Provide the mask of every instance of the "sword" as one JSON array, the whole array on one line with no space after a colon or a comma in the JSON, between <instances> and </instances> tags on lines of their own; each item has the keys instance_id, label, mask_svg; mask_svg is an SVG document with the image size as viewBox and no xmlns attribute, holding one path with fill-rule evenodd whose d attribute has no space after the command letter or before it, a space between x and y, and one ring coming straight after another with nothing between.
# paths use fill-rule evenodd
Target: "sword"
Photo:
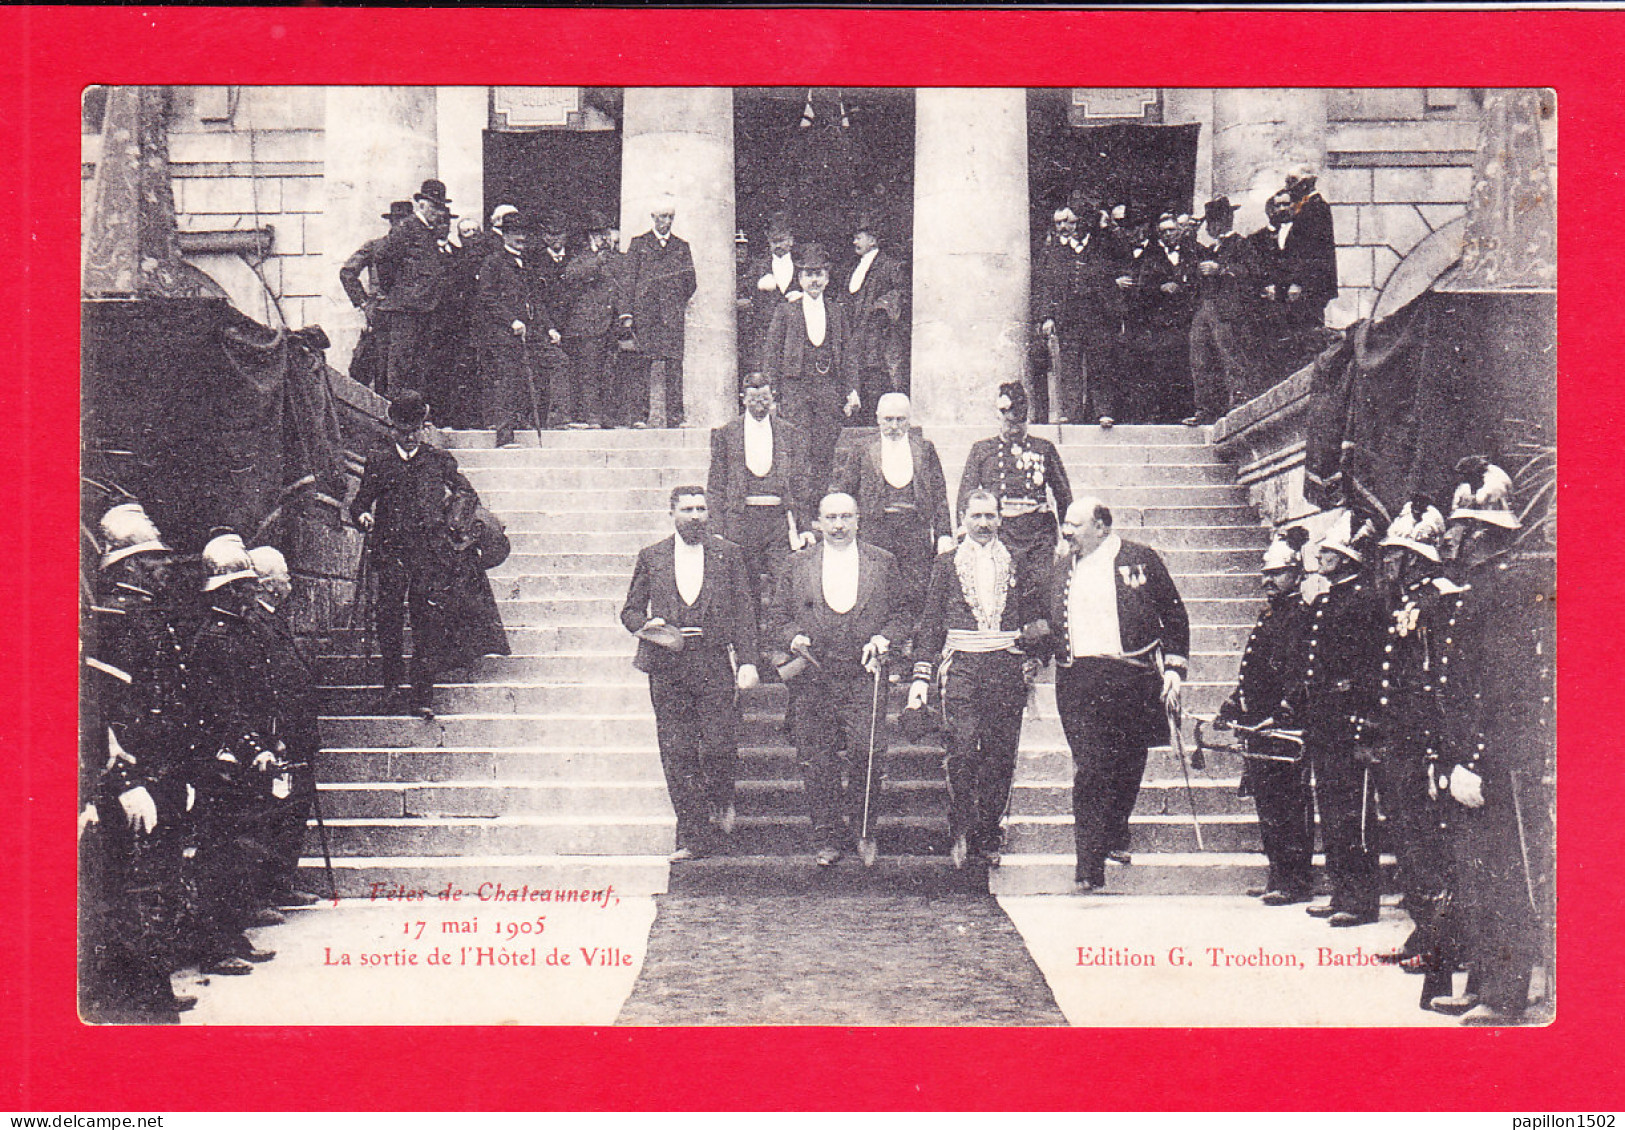
<instances>
[{"instance_id":1,"label":"sword","mask_svg":"<svg viewBox=\"0 0 1625 1130\"><path fill-rule=\"evenodd\" d=\"M1518 770L1511 770L1509 774L1510 788L1513 804L1521 857L1526 885L1526 891L1532 911L1539 915L1539 909L1535 893L1526 834L1518 785Z\"/></svg>"},{"instance_id":2,"label":"sword","mask_svg":"<svg viewBox=\"0 0 1625 1130\"><path fill-rule=\"evenodd\" d=\"M1360 819L1360 842L1362 851L1369 851L1367 832L1369 800L1370 769L1367 765L1362 772L1361 808Z\"/></svg>"},{"instance_id":3,"label":"sword","mask_svg":"<svg viewBox=\"0 0 1625 1130\"><path fill-rule=\"evenodd\" d=\"M1178 757L1184 779L1193 826L1199 851L1205 851L1201 827L1198 817L1194 789L1191 783L1178 713L1170 707L1166 712L1170 727L1173 747Z\"/></svg>"}]
</instances>

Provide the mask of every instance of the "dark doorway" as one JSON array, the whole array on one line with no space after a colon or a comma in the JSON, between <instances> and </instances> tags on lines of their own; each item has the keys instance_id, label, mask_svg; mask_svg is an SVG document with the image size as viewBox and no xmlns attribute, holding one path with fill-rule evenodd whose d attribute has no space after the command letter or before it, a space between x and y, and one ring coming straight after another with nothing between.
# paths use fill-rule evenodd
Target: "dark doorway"
<instances>
[{"instance_id":1,"label":"dark doorway","mask_svg":"<svg viewBox=\"0 0 1625 1130\"><path fill-rule=\"evenodd\" d=\"M480 218L484 227L493 208L508 203L535 217L554 211L561 216L573 237L582 232L588 211L596 209L613 218L620 214L621 140L620 130L541 129L515 132L488 130L484 132L484 188L486 216Z\"/></svg>"}]
</instances>

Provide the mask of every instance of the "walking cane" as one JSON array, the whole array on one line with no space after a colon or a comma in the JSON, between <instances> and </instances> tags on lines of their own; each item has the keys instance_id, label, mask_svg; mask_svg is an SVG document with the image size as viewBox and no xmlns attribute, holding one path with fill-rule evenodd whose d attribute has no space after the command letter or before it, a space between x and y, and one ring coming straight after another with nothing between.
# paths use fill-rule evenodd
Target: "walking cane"
<instances>
[{"instance_id":1,"label":"walking cane","mask_svg":"<svg viewBox=\"0 0 1625 1130\"><path fill-rule=\"evenodd\" d=\"M1194 790L1190 777L1178 713L1170 707L1166 712L1170 727L1173 747L1177 755L1184 779L1198 851L1206 851L1198 816Z\"/></svg>"},{"instance_id":2,"label":"walking cane","mask_svg":"<svg viewBox=\"0 0 1625 1130\"><path fill-rule=\"evenodd\" d=\"M1509 774L1510 791L1512 797L1521 857L1526 885L1526 891L1531 909L1539 916L1539 908L1535 893L1524 821L1518 785L1518 770L1512 770Z\"/></svg>"},{"instance_id":3,"label":"walking cane","mask_svg":"<svg viewBox=\"0 0 1625 1130\"><path fill-rule=\"evenodd\" d=\"M870 803L873 781L876 739L881 701L880 697L885 668L884 657L877 657L873 693L862 821L858 850L859 856L865 867L873 867L878 857L878 846L870 834Z\"/></svg>"},{"instance_id":4,"label":"walking cane","mask_svg":"<svg viewBox=\"0 0 1625 1130\"><path fill-rule=\"evenodd\" d=\"M535 370L527 341L523 348L522 358L527 387L532 408L533 421L538 433L538 442L540 445L542 433L546 427L546 418L542 411L538 392L536 386Z\"/></svg>"},{"instance_id":5,"label":"walking cane","mask_svg":"<svg viewBox=\"0 0 1625 1130\"><path fill-rule=\"evenodd\" d=\"M321 807L319 788L314 788L312 794L312 810L317 825L325 870L329 883L330 895L336 906L339 898L336 885L336 879L331 857L328 835Z\"/></svg>"},{"instance_id":6,"label":"walking cane","mask_svg":"<svg viewBox=\"0 0 1625 1130\"><path fill-rule=\"evenodd\" d=\"M1367 833L1369 801L1370 767L1366 766L1363 770L1362 775L1361 807L1360 820L1360 845L1362 851L1369 851L1368 837Z\"/></svg>"}]
</instances>

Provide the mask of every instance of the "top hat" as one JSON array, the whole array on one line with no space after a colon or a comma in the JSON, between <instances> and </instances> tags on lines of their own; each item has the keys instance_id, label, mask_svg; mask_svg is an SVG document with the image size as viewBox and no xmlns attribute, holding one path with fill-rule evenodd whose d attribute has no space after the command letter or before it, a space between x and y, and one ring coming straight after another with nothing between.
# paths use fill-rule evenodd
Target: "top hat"
<instances>
[{"instance_id":1,"label":"top hat","mask_svg":"<svg viewBox=\"0 0 1625 1130\"><path fill-rule=\"evenodd\" d=\"M805 270L829 270L831 263L830 258L821 244L813 242L801 246L796 249L795 262L798 269Z\"/></svg>"},{"instance_id":2,"label":"top hat","mask_svg":"<svg viewBox=\"0 0 1625 1130\"><path fill-rule=\"evenodd\" d=\"M603 232L617 228L617 223L609 217L607 213L599 209L590 209L586 215L585 231L590 232Z\"/></svg>"},{"instance_id":3,"label":"top hat","mask_svg":"<svg viewBox=\"0 0 1625 1130\"><path fill-rule=\"evenodd\" d=\"M445 184L437 179L431 178L423 181L419 191L414 194L414 200L421 199L449 208L451 202L448 196Z\"/></svg>"},{"instance_id":4,"label":"top hat","mask_svg":"<svg viewBox=\"0 0 1625 1130\"><path fill-rule=\"evenodd\" d=\"M775 212L768 217L766 228L766 237L771 240L793 236L793 232L786 214L782 212Z\"/></svg>"},{"instance_id":5,"label":"top hat","mask_svg":"<svg viewBox=\"0 0 1625 1130\"><path fill-rule=\"evenodd\" d=\"M545 235L556 235L561 236L566 233L567 225L562 214L557 211L549 211L542 213L534 229L539 231Z\"/></svg>"},{"instance_id":6,"label":"top hat","mask_svg":"<svg viewBox=\"0 0 1625 1130\"><path fill-rule=\"evenodd\" d=\"M1210 200L1204 205L1203 216L1204 220L1215 215L1233 216L1237 209L1230 201L1227 196L1221 195Z\"/></svg>"},{"instance_id":7,"label":"top hat","mask_svg":"<svg viewBox=\"0 0 1625 1130\"><path fill-rule=\"evenodd\" d=\"M854 234L861 232L866 232L878 240L883 233L883 224L880 216L875 211L865 210L856 215L853 227Z\"/></svg>"},{"instance_id":8,"label":"top hat","mask_svg":"<svg viewBox=\"0 0 1625 1130\"><path fill-rule=\"evenodd\" d=\"M390 402L388 412L389 419L395 423L414 427L422 425L427 418L428 406L422 394L415 390L408 389L399 394Z\"/></svg>"},{"instance_id":9,"label":"top hat","mask_svg":"<svg viewBox=\"0 0 1625 1130\"><path fill-rule=\"evenodd\" d=\"M734 239L735 246L748 246L750 242L748 235L741 229L737 230Z\"/></svg>"},{"instance_id":10,"label":"top hat","mask_svg":"<svg viewBox=\"0 0 1625 1130\"><path fill-rule=\"evenodd\" d=\"M1006 382L999 386L996 405L1001 412L1012 411L1020 418L1027 419L1029 404L1026 388L1019 382Z\"/></svg>"},{"instance_id":11,"label":"top hat","mask_svg":"<svg viewBox=\"0 0 1625 1130\"><path fill-rule=\"evenodd\" d=\"M208 574L203 586L203 592L211 592L235 581L256 579L257 575L252 560L239 534L229 533L211 539L204 548L201 556L202 562Z\"/></svg>"},{"instance_id":12,"label":"top hat","mask_svg":"<svg viewBox=\"0 0 1625 1130\"><path fill-rule=\"evenodd\" d=\"M1506 472L1483 456L1469 456L1456 464L1456 472L1462 478L1453 495L1449 521L1474 520L1505 529L1516 530L1522 526L1512 507L1513 482Z\"/></svg>"},{"instance_id":13,"label":"top hat","mask_svg":"<svg viewBox=\"0 0 1625 1130\"><path fill-rule=\"evenodd\" d=\"M538 225L534 217L529 213L516 210L505 217L499 229L506 234L523 234L537 230Z\"/></svg>"},{"instance_id":14,"label":"top hat","mask_svg":"<svg viewBox=\"0 0 1625 1130\"><path fill-rule=\"evenodd\" d=\"M397 200L390 203L389 210L380 217L392 222L410 217L413 213L413 206L411 201L405 200Z\"/></svg>"},{"instance_id":15,"label":"top hat","mask_svg":"<svg viewBox=\"0 0 1625 1130\"><path fill-rule=\"evenodd\" d=\"M159 530L138 502L129 502L112 507L101 517L99 531L103 553L99 567L105 569L127 557L146 552L170 552L170 548L162 540Z\"/></svg>"}]
</instances>

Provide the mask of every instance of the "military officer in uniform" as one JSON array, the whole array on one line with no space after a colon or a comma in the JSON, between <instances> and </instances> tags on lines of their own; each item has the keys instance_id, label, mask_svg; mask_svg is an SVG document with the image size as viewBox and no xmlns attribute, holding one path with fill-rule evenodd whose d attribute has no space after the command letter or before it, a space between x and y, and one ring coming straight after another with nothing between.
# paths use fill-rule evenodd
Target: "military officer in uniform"
<instances>
[{"instance_id":1,"label":"military officer in uniform","mask_svg":"<svg viewBox=\"0 0 1625 1130\"><path fill-rule=\"evenodd\" d=\"M973 444L959 482L956 509L963 514L972 489L991 489L1000 500L1001 540L1032 569L1043 570L1056 547L1058 535L1058 515L1064 515L1074 499L1058 450L1048 440L1028 434L1028 399L1026 389L1018 381L1000 385L996 403L1001 417L1000 434Z\"/></svg>"},{"instance_id":2,"label":"military officer in uniform","mask_svg":"<svg viewBox=\"0 0 1625 1130\"><path fill-rule=\"evenodd\" d=\"M99 521L100 585L84 659L93 709L83 721L87 731L81 767L82 909L81 999L84 1018L91 1022L175 1023L178 1013L196 1002L174 994L169 976L182 962L182 930L194 910L184 852L190 843L197 723L191 675L182 639L163 603L171 579L172 553L139 503L112 507Z\"/></svg>"},{"instance_id":3,"label":"military officer in uniform","mask_svg":"<svg viewBox=\"0 0 1625 1130\"><path fill-rule=\"evenodd\" d=\"M674 534L640 551L620 618L627 630L640 637L635 665L648 674L662 764L677 822L674 864L706 856L717 849L716 834L731 835L735 819L734 797L740 713L736 691L751 690L758 682L758 636L755 616L750 614L744 561L739 546L707 532L709 510L705 489L696 485L673 488L670 500Z\"/></svg>"},{"instance_id":4,"label":"military officer in uniform","mask_svg":"<svg viewBox=\"0 0 1625 1130\"><path fill-rule=\"evenodd\" d=\"M1303 548L1308 532L1295 526L1276 537L1265 552L1261 574L1269 602L1249 636L1243 652L1236 688L1217 713L1217 724L1235 723L1251 728L1286 728L1294 725L1291 702L1299 697L1305 664L1304 644L1311 614L1301 592ZM1261 841L1269 866L1267 884L1252 893L1271 906L1308 902L1315 886L1312 865L1314 829L1309 770L1301 745L1263 735L1249 736L1241 786L1242 795L1252 795L1257 809Z\"/></svg>"},{"instance_id":5,"label":"military officer in uniform","mask_svg":"<svg viewBox=\"0 0 1625 1130\"><path fill-rule=\"evenodd\" d=\"M897 571L890 553L858 540L858 505L849 495L833 493L820 500L818 525L823 541L794 555L779 576L766 636L787 658L780 671L788 685L794 742L803 770L818 867L830 867L839 861L852 835L843 822L849 811L874 802L888 738L884 689L875 710L875 687L885 688L884 663L894 644L907 638L910 628L906 607L898 596ZM875 774L867 773L872 725Z\"/></svg>"},{"instance_id":6,"label":"military officer in uniform","mask_svg":"<svg viewBox=\"0 0 1625 1130\"><path fill-rule=\"evenodd\" d=\"M1375 923L1380 909L1374 756L1353 744L1358 725L1374 703L1385 624L1381 599L1364 572L1375 535L1366 522L1353 532L1354 515L1346 514L1319 545L1319 570L1330 584L1314 599L1306 645L1302 706L1298 712L1305 731L1305 752L1312 766L1332 895L1329 903L1310 905L1306 912L1339 928Z\"/></svg>"},{"instance_id":7,"label":"military officer in uniform","mask_svg":"<svg viewBox=\"0 0 1625 1130\"><path fill-rule=\"evenodd\" d=\"M945 767L949 796L950 859L960 869L971 855L998 866L1002 847L1001 821L1008 803L1027 694L1029 658L1021 646L1041 635L1040 579L997 538L1000 521L998 499L990 490L976 489L966 498L965 540L936 557L914 639L914 663L908 708L925 707L933 679L940 688L941 709L948 736Z\"/></svg>"},{"instance_id":8,"label":"military officer in uniform","mask_svg":"<svg viewBox=\"0 0 1625 1130\"><path fill-rule=\"evenodd\" d=\"M900 391L883 394L876 408L880 435L865 444L848 446L832 478L831 490L856 497L865 541L890 551L897 563L901 598L916 610L923 599L935 555L954 548L954 526L948 506L943 470L936 448L929 439L910 433L910 399Z\"/></svg>"}]
</instances>

